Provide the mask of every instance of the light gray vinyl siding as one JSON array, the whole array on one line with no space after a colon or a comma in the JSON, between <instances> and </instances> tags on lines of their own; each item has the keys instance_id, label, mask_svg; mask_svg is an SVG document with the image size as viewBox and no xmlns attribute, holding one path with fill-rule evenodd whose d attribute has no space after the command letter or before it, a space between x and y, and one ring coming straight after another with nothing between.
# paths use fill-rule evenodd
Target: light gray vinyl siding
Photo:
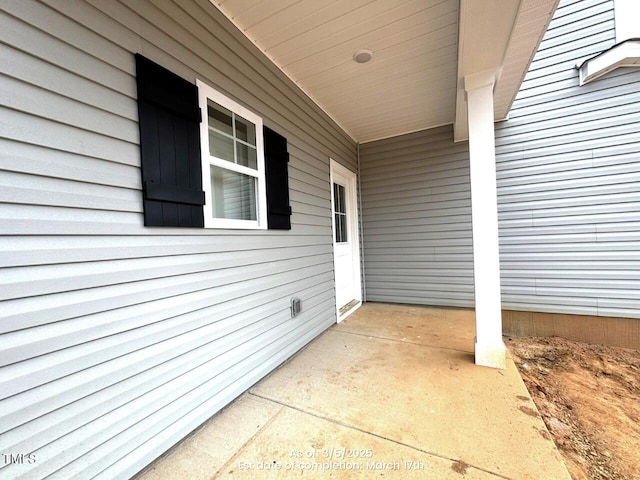
<instances>
[{"instance_id":1,"label":"light gray vinyl siding","mask_svg":"<svg viewBox=\"0 0 640 480\"><path fill-rule=\"evenodd\" d=\"M618 69L584 86L579 86L576 62L599 53L615 44L613 2L599 0L561 1L515 101L508 121L496 125L496 136L502 296L504 309L640 318L640 69Z\"/></svg>"},{"instance_id":2,"label":"light gray vinyl siding","mask_svg":"<svg viewBox=\"0 0 640 480\"><path fill-rule=\"evenodd\" d=\"M446 126L360 145L362 205L366 295L368 301L451 306L472 307L474 301L468 142L454 144L452 126Z\"/></svg>"},{"instance_id":3,"label":"light gray vinyl siding","mask_svg":"<svg viewBox=\"0 0 640 480\"><path fill-rule=\"evenodd\" d=\"M34 453L35 463L0 464L1 478L127 478L142 468L335 322L335 310L329 177L329 157L357 170L356 144L252 45L208 0L181 1L47 0L2 2L0 17L0 380L0 453ZM203 80L261 116L265 124L288 138L292 231L252 231L143 227L134 53L141 53L190 81ZM290 319L290 297L302 298L302 313Z\"/></svg>"}]
</instances>

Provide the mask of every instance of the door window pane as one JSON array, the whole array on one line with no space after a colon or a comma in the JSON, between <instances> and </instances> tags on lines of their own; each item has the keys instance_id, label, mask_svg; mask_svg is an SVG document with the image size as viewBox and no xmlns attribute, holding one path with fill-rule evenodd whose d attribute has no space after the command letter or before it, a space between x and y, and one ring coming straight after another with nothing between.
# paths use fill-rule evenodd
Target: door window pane
<instances>
[{"instance_id":1,"label":"door window pane","mask_svg":"<svg viewBox=\"0 0 640 480\"><path fill-rule=\"evenodd\" d=\"M346 206L346 190L344 186L335 183L333 184L334 198L334 209L335 239L336 243L343 243L348 242L348 232Z\"/></svg>"},{"instance_id":2,"label":"door window pane","mask_svg":"<svg viewBox=\"0 0 640 480\"><path fill-rule=\"evenodd\" d=\"M334 183L334 205L335 211L346 215L346 191L345 187L339 184Z\"/></svg>"}]
</instances>

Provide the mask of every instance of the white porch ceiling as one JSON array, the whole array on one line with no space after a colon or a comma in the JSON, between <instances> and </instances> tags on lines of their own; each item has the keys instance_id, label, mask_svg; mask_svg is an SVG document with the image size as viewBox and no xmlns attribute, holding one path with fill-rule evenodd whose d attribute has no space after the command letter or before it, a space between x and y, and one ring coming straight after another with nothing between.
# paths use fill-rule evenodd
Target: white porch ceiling
<instances>
[{"instance_id":1,"label":"white porch ceiling","mask_svg":"<svg viewBox=\"0 0 640 480\"><path fill-rule=\"evenodd\" d=\"M355 140L361 143L451 123L456 120L456 103L459 99L459 0L211 0L228 18ZM510 104L558 0L472 0L471 4L501 2L503 7L496 10L510 16L501 21L508 37L495 47L501 50L490 57L508 61L507 69L511 83L499 93ZM472 58L493 45L491 38L474 44L466 39L464 58ZM528 26L527 38L509 51L511 33L518 24ZM373 59L365 64L357 64L352 57L360 48L373 51ZM469 33L474 31L468 25L475 20L467 15L465 19Z\"/></svg>"}]
</instances>

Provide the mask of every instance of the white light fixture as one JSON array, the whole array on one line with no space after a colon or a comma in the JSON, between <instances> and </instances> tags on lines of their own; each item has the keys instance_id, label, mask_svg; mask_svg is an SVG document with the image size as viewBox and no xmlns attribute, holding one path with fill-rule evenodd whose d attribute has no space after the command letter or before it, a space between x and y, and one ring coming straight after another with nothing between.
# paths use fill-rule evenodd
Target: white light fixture
<instances>
[{"instance_id":1,"label":"white light fixture","mask_svg":"<svg viewBox=\"0 0 640 480\"><path fill-rule=\"evenodd\" d=\"M353 58L354 61L361 64L369 62L372 59L373 53L371 50L365 49L361 49L354 53Z\"/></svg>"}]
</instances>

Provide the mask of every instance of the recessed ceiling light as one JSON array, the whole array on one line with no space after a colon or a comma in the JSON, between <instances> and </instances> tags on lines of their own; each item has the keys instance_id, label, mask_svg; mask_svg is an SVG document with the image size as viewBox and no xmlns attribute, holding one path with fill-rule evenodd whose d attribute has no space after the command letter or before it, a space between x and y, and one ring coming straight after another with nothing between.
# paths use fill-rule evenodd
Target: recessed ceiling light
<instances>
[{"instance_id":1,"label":"recessed ceiling light","mask_svg":"<svg viewBox=\"0 0 640 480\"><path fill-rule=\"evenodd\" d=\"M353 60L358 63L366 63L370 61L372 59L373 53L371 50L366 49L362 49L353 54Z\"/></svg>"}]
</instances>

